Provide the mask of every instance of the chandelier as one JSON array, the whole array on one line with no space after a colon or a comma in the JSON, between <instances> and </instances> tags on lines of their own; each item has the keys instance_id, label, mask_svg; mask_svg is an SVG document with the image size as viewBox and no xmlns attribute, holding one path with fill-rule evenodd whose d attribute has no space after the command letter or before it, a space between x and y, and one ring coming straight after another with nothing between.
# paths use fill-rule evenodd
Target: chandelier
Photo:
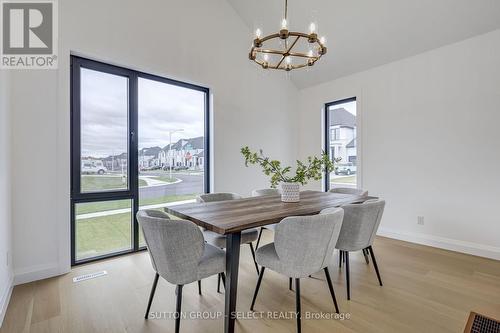
<instances>
[{"instance_id":1,"label":"chandelier","mask_svg":"<svg viewBox=\"0 0 500 333\"><path fill-rule=\"evenodd\" d=\"M281 23L281 28L278 33L262 36L261 28L255 31L255 38L249 54L249 59L260 65L263 69L275 69L289 71L296 69L314 65L327 51L324 37L318 38L316 25L314 22L310 24L308 33L289 31L288 27L287 6L287 0L285 0L284 13L284 17Z\"/></svg>"}]
</instances>

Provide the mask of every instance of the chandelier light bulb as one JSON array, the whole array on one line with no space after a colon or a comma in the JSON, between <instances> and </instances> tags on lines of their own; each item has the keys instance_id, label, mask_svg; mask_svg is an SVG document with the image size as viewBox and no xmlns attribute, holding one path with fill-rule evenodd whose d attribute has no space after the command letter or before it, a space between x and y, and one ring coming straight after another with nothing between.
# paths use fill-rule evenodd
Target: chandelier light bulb
<instances>
[{"instance_id":1,"label":"chandelier light bulb","mask_svg":"<svg viewBox=\"0 0 500 333\"><path fill-rule=\"evenodd\" d=\"M255 37L260 39L261 35L262 37L262 33L261 29L257 28L255 32Z\"/></svg>"},{"instance_id":2,"label":"chandelier light bulb","mask_svg":"<svg viewBox=\"0 0 500 333\"><path fill-rule=\"evenodd\" d=\"M316 33L316 28L317 30L316 24L313 22L311 22L309 28L309 30L310 34L315 33Z\"/></svg>"},{"instance_id":3,"label":"chandelier light bulb","mask_svg":"<svg viewBox=\"0 0 500 333\"><path fill-rule=\"evenodd\" d=\"M269 55L268 54L264 54L263 56L263 60L266 62L268 62L269 58Z\"/></svg>"},{"instance_id":4,"label":"chandelier light bulb","mask_svg":"<svg viewBox=\"0 0 500 333\"><path fill-rule=\"evenodd\" d=\"M292 59L291 58L290 56L287 56L285 59L286 64L291 64Z\"/></svg>"},{"instance_id":5,"label":"chandelier light bulb","mask_svg":"<svg viewBox=\"0 0 500 333\"><path fill-rule=\"evenodd\" d=\"M287 29L287 20L285 19L283 19L281 23L281 28L283 29Z\"/></svg>"},{"instance_id":6,"label":"chandelier light bulb","mask_svg":"<svg viewBox=\"0 0 500 333\"><path fill-rule=\"evenodd\" d=\"M309 50L308 52L308 56L311 57L313 57L313 50Z\"/></svg>"},{"instance_id":7,"label":"chandelier light bulb","mask_svg":"<svg viewBox=\"0 0 500 333\"><path fill-rule=\"evenodd\" d=\"M326 39L323 35L320 39L321 44L325 45L326 43Z\"/></svg>"}]
</instances>

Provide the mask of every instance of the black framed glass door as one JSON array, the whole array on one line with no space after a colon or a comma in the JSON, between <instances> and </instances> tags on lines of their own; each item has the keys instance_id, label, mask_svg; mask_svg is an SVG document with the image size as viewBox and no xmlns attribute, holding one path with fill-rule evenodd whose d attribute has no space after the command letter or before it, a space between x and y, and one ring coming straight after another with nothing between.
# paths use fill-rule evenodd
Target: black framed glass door
<instances>
[{"instance_id":1,"label":"black framed glass door","mask_svg":"<svg viewBox=\"0 0 500 333\"><path fill-rule=\"evenodd\" d=\"M162 209L167 205L191 201L197 194L209 191L208 171L209 163L209 89L202 87L78 57L71 56L71 140L71 256L73 265L140 250L145 246L135 216L138 209Z\"/></svg>"}]
</instances>

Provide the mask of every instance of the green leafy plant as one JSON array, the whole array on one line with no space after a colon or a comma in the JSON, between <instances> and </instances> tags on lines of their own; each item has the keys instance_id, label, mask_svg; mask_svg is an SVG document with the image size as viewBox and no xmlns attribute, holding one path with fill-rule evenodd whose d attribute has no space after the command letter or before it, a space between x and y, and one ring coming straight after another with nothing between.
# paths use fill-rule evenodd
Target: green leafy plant
<instances>
[{"instance_id":1,"label":"green leafy plant","mask_svg":"<svg viewBox=\"0 0 500 333\"><path fill-rule=\"evenodd\" d=\"M283 167L280 161L276 160L272 160L264 155L262 149L257 152L252 152L248 146L241 148L241 152L245 159L245 165L247 166L257 164L261 166L265 175L270 177L271 187L274 188L281 182L295 182L305 186L310 179L321 180L323 173L333 171L336 163L340 162L341 158L330 159L327 153L323 151L320 157L310 156L307 158L307 162L304 162L297 160L297 166L295 170L295 175L290 175L291 167L287 166Z\"/></svg>"}]
</instances>

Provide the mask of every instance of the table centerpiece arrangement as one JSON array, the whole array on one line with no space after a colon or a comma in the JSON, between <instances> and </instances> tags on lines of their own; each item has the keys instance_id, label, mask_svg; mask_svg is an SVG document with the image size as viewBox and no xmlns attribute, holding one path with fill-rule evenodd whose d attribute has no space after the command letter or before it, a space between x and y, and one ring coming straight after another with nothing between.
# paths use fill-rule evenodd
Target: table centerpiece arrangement
<instances>
[{"instance_id":1,"label":"table centerpiece arrangement","mask_svg":"<svg viewBox=\"0 0 500 333\"><path fill-rule=\"evenodd\" d=\"M252 151L246 146L240 149L245 161L245 165L260 165L265 175L270 177L270 184L271 188L275 188L281 184L281 200L288 203L300 201L300 185L304 186L311 180L321 180L325 172L330 172L334 170L335 164L339 162L342 158L333 158L332 160L324 150L320 156L309 156L306 162L298 161L293 175L291 166L282 166L281 162L277 160L273 160L269 157L265 156L262 149L257 152Z\"/></svg>"}]
</instances>

